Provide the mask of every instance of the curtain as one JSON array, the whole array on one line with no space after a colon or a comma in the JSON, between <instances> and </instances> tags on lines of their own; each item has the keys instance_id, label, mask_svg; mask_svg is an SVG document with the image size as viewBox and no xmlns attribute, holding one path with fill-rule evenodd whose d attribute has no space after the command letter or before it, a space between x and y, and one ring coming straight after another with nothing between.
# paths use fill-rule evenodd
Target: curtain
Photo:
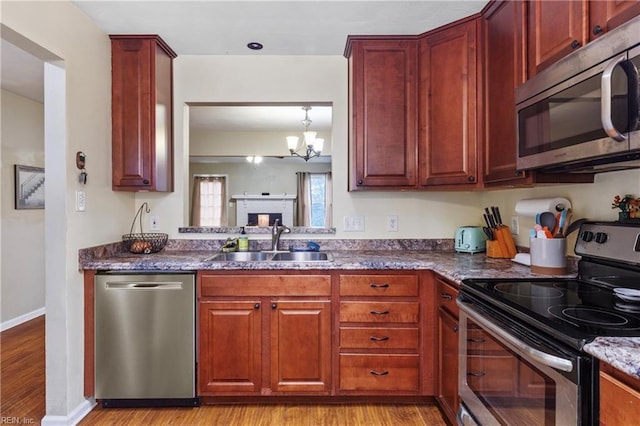
<instances>
[{"instance_id":1,"label":"curtain","mask_svg":"<svg viewBox=\"0 0 640 426\"><path fill-rule=\"evenodd\" d=\"M227 226L228 222L226 204L226 176L206 175L194 175L191 225L194 226Z\"/></svg>"},{"instance_id":2,"label":"curtain","mask_svg":"<svg viewBox=\"0 0 640 426\"><path fill-rule=\"evenodd\" d=\"M307 227L311 226L311 172L296 172L297 177L296 220L295 225L301 227Z\"/></svg>"},{"instance_id":3,"label":"curtain","mask_svg":"<svg viewBox=\"0 0 640 426\"><path fill-rule=\"evenodd\" d=\"M318 199L324 200L324 227L332 227L332 179L331 172L297 172L297 190L296 217L295 226L299 226L308 227L313 226L312 219L312 202L314 198L319 203ZM312 187L312 178L316 179L321 178L323 184ZM314 187L317 192L322 189L325 193L318 193L314 194Z\"/></svg>"}]
</instances>

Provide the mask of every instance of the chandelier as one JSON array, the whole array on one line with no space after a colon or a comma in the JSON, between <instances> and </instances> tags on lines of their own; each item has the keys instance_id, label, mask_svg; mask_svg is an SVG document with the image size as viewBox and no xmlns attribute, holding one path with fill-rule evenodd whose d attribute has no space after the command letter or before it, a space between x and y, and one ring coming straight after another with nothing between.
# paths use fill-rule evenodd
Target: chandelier
<instances>
[{"instance_id":1,"label":"chandelier","mask_svg":"<svg viewBox=\"0 0 640 426\"><path fill-rule=\"evenodd\" d=\"M302 158L306 161L315 157L319 157L323 148L324 139L320 138L316 138L317 132L313 131L309 131L309 127L312 122L309 118L308 112L312 108L309 106L303 106L302 108L305 112L305 118L302 122L304 129L302 146L298 147L299 137L295 136L287 136L286 138L289 151L292 156L296 156ZM298 153L302 150L302 154Z\"/></svg>"}]
</instances>

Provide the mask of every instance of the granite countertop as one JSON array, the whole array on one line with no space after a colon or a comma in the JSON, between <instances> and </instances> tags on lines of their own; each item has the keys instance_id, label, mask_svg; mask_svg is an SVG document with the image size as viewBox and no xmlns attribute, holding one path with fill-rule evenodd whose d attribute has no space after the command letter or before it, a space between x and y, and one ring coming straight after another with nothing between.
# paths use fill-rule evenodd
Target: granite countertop
<instances>
[{"instance_id":1,"label":"granite countertop","mask_svg":"<svg viewBox=\"0 0 640 426\"><path fill-rule=\"evenodd\" d=\"M156 254L140 255L123 252L121 243L116 243L79 250L79 270L165 271L236 270L431 270L457 283L466 278L522 278L543 276L531 272L530 268L507 259L488 258L484 253L470 254L454 252L452 240L332 240L322 241L322 251L327 251L334 257L332 262L277 262L273 261L239 262L222 262L205 260L220 251L220 241L206 240L170 240L167 246ZM640 338L621 338L599 337L584 347L585 352L636 378L640 378ZM251 241L250 251L265 250L267 242ZM576 275L570 263L570 275Z\"/></svg>"}]
</instances>

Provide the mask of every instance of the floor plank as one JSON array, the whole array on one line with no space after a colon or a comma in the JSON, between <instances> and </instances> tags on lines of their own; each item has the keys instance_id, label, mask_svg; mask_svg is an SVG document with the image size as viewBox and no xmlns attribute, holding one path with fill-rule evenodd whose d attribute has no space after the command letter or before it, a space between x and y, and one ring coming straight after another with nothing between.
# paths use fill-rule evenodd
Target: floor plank
<instances>
[{"instance_id":1,"label":"floor plank","mask_svg":"<svg viewBox=\"0 0 640 426\"><path fill-rule=\"evenodd\" d=\"M437 406L424 404L250 404L208 405L197 408L138 408L134 409L114 408L104 409L97 405L79 424L84 426L101 425L161 426L167 425L264 426L280 425L311 426L321 425L332 426L356 425L371 426L403 426L420 425L437 426L446 425ZM0 333L1 353L0 357L1 371L0 382L1 388L0 413L4 423L39 425L45 413L45 317L42 316Z\"/></svg>"}]
</instances>

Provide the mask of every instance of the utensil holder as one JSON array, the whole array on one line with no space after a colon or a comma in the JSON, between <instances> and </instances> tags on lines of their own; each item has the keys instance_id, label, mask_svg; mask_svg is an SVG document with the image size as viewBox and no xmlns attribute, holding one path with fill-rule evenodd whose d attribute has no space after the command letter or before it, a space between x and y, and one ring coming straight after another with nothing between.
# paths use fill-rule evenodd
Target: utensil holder
<instances>
[{"instance_id":1,"label":"utensil holder","mask_svg":"<svg viewBox=\"0 0 640 426\"><path fill-rule=\"evenodd\" d=\"M566 238L530 238L531 272L549 275L564 275L567 271L566 248Z\"/></svg>"},{"instance_id":2,"label":"utensil holder","mask_svg":"<svg viewBox=\"0 0 640 426\"><path fill-rule=\"evenodd\" d=\"M494 230L494 240L490 240L486 241L486 253L488 257L497 258L513 258L517 253L517 251L509 228L505 226L501 226Z\"/></svg>"}]
</instances>

